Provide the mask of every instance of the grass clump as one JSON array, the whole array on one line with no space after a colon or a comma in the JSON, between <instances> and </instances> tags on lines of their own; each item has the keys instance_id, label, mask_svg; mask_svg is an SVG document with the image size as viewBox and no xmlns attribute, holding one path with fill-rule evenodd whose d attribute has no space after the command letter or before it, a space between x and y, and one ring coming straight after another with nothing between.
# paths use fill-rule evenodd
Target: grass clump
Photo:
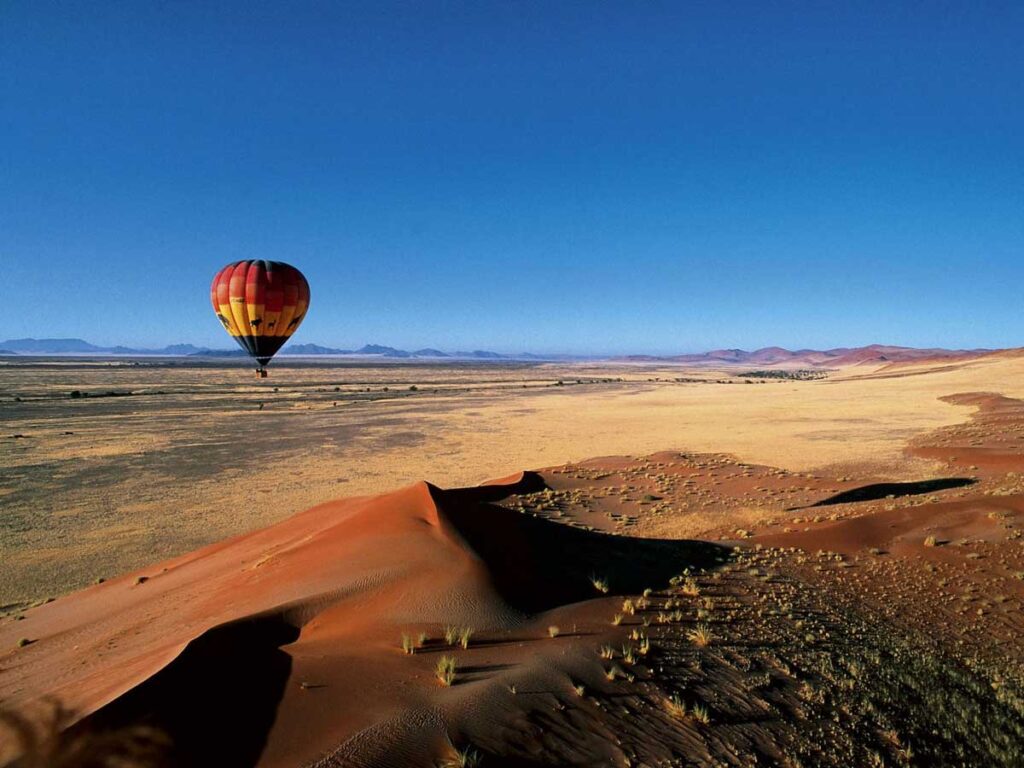
<instances>
[{"instance_id":1,"label":"grass clump","mask_svg":"<svg viewBox=\"0 0 1024 768\"><path fill-rule=\"evenodd\" d=\"M420 632L416 636L406 633L402 633L401 638L401 648L407 654L413 654L418 650L425 646L429 638L427 634Z\"/></svg>"},{"instance_id":2,"label":"grass clump","mask_svg":"<svg viewBox=\"0 0 1024 768\"><path fill-rule=\"evenodd\" d=\"M591 575L590 580L595 589L603 594L607 594L610 589L609 580L605 577L599 577L595 575Z\"/></svg>"},{"instance_id":3,"label":"grass clump","mask_svg":"<svg viewBox=\"0 0 1024 768\"><path fill-rule=\"evenodd\" d=\"M462 749L457 749L449 739L448 744L448 754L443 757L437 768L474 768L482 763L482 755L469 745Z\"/></svg>"},{"instance_id":4,"label":"grass clump","mask_svg":"<svg viewBox=\"0 0 1024 768\"><path fill-rule=\"evenodd\" d=\"M936 536L930 535L924 539L923 545L927 547L934 547L937 545L937 541Z\"/></svg>"},{"instance_id":5,"label":"grass clump","mask_svg":"<svg viewBox=\"0 0 1024 768\"><path fill-rule=\"evenodd\" d=\"M443 686L450 687L453 683L457 674L457 663L455 657L444 655L438 661L435 670L436 676Z\"/></svg>"},{"instance_id":6,"label":"grass clump","mask_svg":"<svg viewBox=\"0 0 1024 768\"><path fill-rule=\"evenodd\" d=\"M709 626L703 623L698 625L688 632L687 636L689 640L699 647L706 647L712 642L713 636Z\"/></svg>"},{"instance_id":7,"label":"grass clump","mask_svg":"<svg viewBox=\"0 0 1024 768\"><path fill-rule=\"evenodd\" d=\"M688 713L688 708L685 702L677 694L673 694L671 697L665 700L665 708L671 716L677 719L684 719Z\"/></svg>"},{"instance_id":8,"label":"grass clump","mask_svg":"<svg viewBox=\"0 0 1024 768\"><path fill-rule=\"evenodd\" d=\"M691 712L694 719L695 720L700 723L706 725L710 724L710 715L706 707L701 704L695 704L692 708Z\"/></svg>"},{"instance_id":9,"label":"grass clump","mask_svg":"<svg viewBox=\"0 0 1024 768\"><path fill-rule=\"evenodd\" d=\"M470 640L474 633L474 629L470 627L466 627L446 626L444 633L445 644L449 646L461 645L464 650L468 647Z\"/></svg>"},{"instance_id":10,"label":"grass clump","mask_svg":"<svg viewBox=\"0 0 1024 768\"><path fill-rule=\"evenodd\" d=\"M559 626L555 625L548 626L548 633L549 637L553 639L558 637L561 631Z\"/></svg>"}]
</instances>

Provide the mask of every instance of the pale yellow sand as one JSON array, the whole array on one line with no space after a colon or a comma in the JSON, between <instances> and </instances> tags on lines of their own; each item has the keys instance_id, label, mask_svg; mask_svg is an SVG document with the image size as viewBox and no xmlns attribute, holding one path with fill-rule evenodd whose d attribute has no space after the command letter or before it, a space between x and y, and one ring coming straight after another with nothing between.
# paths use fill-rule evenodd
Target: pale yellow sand
<instances>
[{"instance_id":1,"label":"pale yellow sand","mask_svg":"<svg viewBox=\"0 0 1024 768\"><path fill-rule=\"evenodd\" d=\"M626 365L434 368L390 366L367 369L278 369L264 388L244 369L0 369L4 393L21 393L24 402L0 402L0 503L7 525L0 533L0 605L53 594L268 523L322 501L340 496L382 492L423 478L451 488L518 471L613 454L637 455L666 450L733 453L746 461L808 471L828 465L870 462L889 475L927 474L928 468L902 459L902 448L917 434L969 418L970 410L938 401L943 394L984 390L1024 397L1024 357L898 368L897 373L851 368L824 381L715 384L649 380L693 376L713 379L726 374ZM68 400L64 393L74 388L101 390L129 388L140 394L124 398ZM555 387L554 380L621 378L626 381ZM385 400L350 402L355 392L368 387Z\"/></svg>"}]
</instances>

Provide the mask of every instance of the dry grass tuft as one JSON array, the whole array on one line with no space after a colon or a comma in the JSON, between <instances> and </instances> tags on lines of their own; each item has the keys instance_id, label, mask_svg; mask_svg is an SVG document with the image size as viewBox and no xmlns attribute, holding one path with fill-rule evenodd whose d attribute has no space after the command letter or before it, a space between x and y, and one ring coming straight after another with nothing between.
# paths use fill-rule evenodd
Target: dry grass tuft
<instances>
[{"instance_id":1,"label":"dry grass tuft","mask_svg":"<svg viewBox=\"0 0 1024 768\"><path fill-rule=\"evenodd\" d=\"M449 739L448 744L448 753L443 757L438 765L438 768L474 768L480 765L482 760L480 753L468 745L461 750L455 747Z\"/></svg>"},{"instance_id":2,"label":"dry grass tuft","mask_svg":"<svg viewBox=\"0 0 1024 768\"><path fill-rule=\"evenodd\" d=\"M683 719L687 716L688 709L686 704L677 694L673 694L671 697L666 699L664 703L665 708L671 716L677 719Z\"/></svg>"},{"instance_id":3,"label":"dry grass tuft","mask_svg":"<svg viewBox=\"0 0 1024 768\"><path fill-rule=\"evenodd\" d=\"M435 673L438 680L446 687L452 686L457 674L457 663L454 657L445 655L441 657L438 661L436 666Z\"/></svg>"},{"instance_id":4,"label":"dry grass tuft","mask_svg":"<svg viewBox=\"0 0 1024 768\"><path fill-rule=\"evenodd\" d=\"M686 634L689 640L699 647L706 647L712 642L713 636L709 626L703 623L698 625Z\"/></svg>"}]
</instances>

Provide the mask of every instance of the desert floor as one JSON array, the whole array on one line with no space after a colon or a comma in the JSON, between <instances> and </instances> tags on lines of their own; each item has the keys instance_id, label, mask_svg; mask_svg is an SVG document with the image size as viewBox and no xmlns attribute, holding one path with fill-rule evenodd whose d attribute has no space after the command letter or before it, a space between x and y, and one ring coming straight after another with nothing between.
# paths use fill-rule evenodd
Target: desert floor
<instances>
[{"instance_id":1,"label":"desert floor","mask_svg":"<svg viewBox=\"0 0 1024 768\"><path fill-rule=\"evenodd\" d=\"M1017 766L1024 762L1024 358L1010 354L969 361L846 369L821 380L746 384L740 370L700 371L634 366L293 367L262 383L231 367L36 365L4 368L4 589L11 590L0 626L0 708L42 723L56 700L70 711L57 750L146 749L174 765L303 766L482 766L891 765ZM148 742L132 729L141 723L169 737ZM292 515L314 501L348 495Z\"/></svg>"},{"instance_id":2,"label":"desert floor","mask_svg":"<svg viewBox=\"0 0 1024 768\"><path fill-rule=\"evenodd\" d=\"M7 612L232 535L253 530L335 497L378 493L424 479L445 487L472 485L517 469L543 467L608 455L643 455L666 450L728 453L739 459L796 471L841 471L842 465L872 466L875 473L897 479L928 478L932 468L904 456L904 446L918 433L967 420L973 409L941 401L943 395L982 390L1024 396L1024 358L999 358L958 364L845 370L818 381L771 380L748 385L738 369L715 371L641 365L476 364L439 366L410 364L305 366L284 363L261 382L242 366L73 361L0 364L0 605ZM692 515L678 533L699 536L712 523Z\"/></svg>"}]
</instances>

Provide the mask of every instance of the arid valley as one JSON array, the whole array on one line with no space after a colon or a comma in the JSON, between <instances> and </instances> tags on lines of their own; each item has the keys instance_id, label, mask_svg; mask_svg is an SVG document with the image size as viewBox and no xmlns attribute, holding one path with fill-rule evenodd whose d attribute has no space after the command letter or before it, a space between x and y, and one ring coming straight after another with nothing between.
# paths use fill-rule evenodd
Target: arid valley
<instances>
[{"instance_id":1,"label":"arid valley","mask_svg":"<svg viewBox=\"0 0 1024 768\"><path fill-rule=\"evenodd\" d=\"M0 365L0 603L0 700L7 709L43 713L56 700L71 713L66 739L84 749L98 733L127 733L143 723L171 739L171 764L368 766L493 765L1018 765L1024 758L1024 614L1024 355L1008 351L958 358L866 363L814 370L637 362L418 364L402 363L282 364L264 381L239 366L148 361L48 359Z\"/></svg>"}]
</instances>

